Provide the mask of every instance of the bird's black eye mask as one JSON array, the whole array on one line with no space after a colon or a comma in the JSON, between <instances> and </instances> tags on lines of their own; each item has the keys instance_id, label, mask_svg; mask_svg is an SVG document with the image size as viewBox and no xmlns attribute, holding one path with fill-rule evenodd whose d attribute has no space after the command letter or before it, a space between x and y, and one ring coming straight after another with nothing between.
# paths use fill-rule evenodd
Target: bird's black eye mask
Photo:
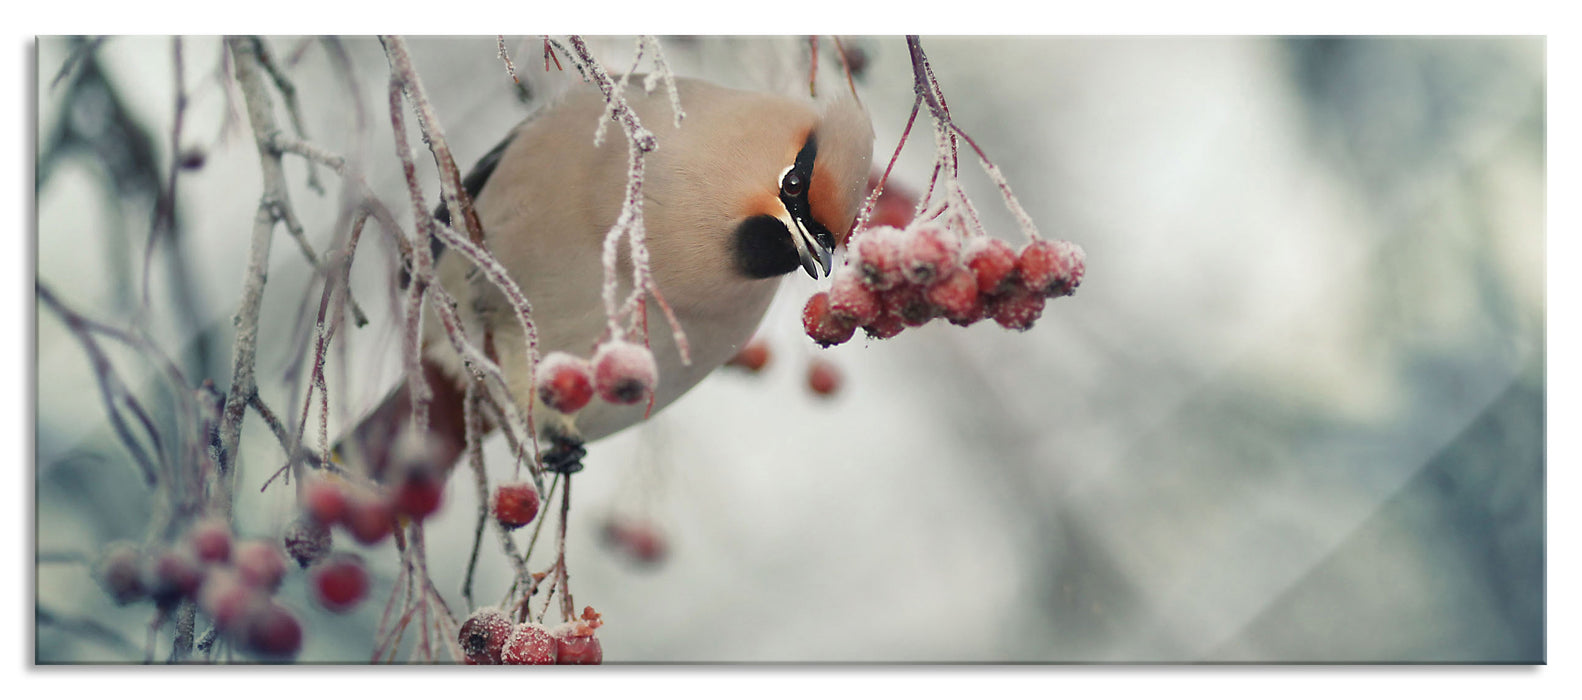
<instances>
[{"instance_id":1,"label":"bird's black eye mask","mask_svg":"<svg viewBox=\"0 0 1582 700\"><path fill-rule=\"evenodd\" d=\"M814 163L817 153L817 145L815 137L810 133L804 146L798 153L792 166L781 178L779 198L789 214L795 218L827 248L832 250L835 246L835 240L831 232L813 217L809 200Z\"/></svg>"}]
</instances>

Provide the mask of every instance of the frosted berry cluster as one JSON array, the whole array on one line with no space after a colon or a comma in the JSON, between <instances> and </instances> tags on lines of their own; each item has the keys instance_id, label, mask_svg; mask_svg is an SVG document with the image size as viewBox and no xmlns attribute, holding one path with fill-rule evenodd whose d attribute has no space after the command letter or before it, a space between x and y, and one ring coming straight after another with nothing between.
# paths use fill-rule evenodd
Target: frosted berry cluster
<instances>
[{"instance_id":1,"label":"frosted berry cluster","mask_svg":"<svg viewBox=\"0 0 1582 700\"><path fill-rule=\"evenodd\" d=\"M921 326L938 317L963 327L991 318L1009 330L1030 329L1041 315L1047 299L1072 294L1084 276L1085 256L1080 247L1065 241L1033 240L1018 253L1002 240L986 236L971 236L964 242L952 230L933 222L923 222L900 229L888 226L871 228L856 237L848 259L833 275L830 290L816 293L803 308L803 327L808 336L825 348L849 341L860 327L871 339L889 339L907 328Z\"/></svg>"},{"instance_id":2,"label":"frosted berry cluster","mask_svg":"<svg viewBox=\"0 0 1582 700\"><path fill-rule=\"evenodd\" d=\"M458 635L458 641L467 665L549 665L602 664L602 647L594 631L603 624L601 616L590 607L585 608L580 619L549 628L534 622L514 623L500 608L486 607L474 611L462 625Z\"/></svg>"},{"instance_id":3,"label":"frosted berry cluster","mask_svg":"<svg viewBox=\"0 0 1582 700\"><path fill-rule=\"evenodd\" d=\"M590 361L559 351L550 353L541 360L536 371L535 390L540 400L548 407L561 413L572 414L584 408L595 395L611 404L628 405L642 403L651 397L658 381L657 365L652 354L646 347L621 340L613 340L600 344Z\"/></svg>"},{"instance_id":4,"label":"frosted berry cluster","mask_svg":"<svg viewBox=\"0 0 1582 700\"><path fill-rule=\"evenodd\" d=\"M124 606L149 600L167 614L184 601L192 601L236 649L262 660L289 660L301 649L302 627L296 615L274 599L287 572L286 557L275 544L261 540L236 541L228 524L219 518L203 518L191 526L183 535L172 542L143 547L122 541L106 546L94 568L97 580L116 603Z\"/></svg>"}]
</instances>

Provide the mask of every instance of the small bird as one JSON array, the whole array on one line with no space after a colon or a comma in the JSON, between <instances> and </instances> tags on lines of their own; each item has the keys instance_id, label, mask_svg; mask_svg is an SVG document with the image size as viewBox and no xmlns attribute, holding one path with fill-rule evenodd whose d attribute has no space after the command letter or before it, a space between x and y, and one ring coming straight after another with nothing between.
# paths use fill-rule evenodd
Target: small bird
<instances>
[{"instance_id":1,"label":"small bird","mask_svg":"<svg viewBox=\"0 0 1582 700\"><path fill-rule=\"evenodd\" d=\"M666 94L628 94L627 101L656 138L657 148L647 156L643 186L646 239L654 281L686 334L691 362L685 364L657 304L647 304L649 344L659 370L651 411L664 409L743 347L767 310L783 276L800 269L815 279L830 272L834 247L848 235L866 191L874 135L868 114L852 93L822 103L727 88L699 80L677 78L676 85L686 117L678 129L671 126L671 104ZM608 331L602 292L605 276L601 258L604 239L620 212L628 171L627 145L618 134L593 145L606 100L598 89L581 84L519 124L465 178L490 251L509 272L532 306L540 357L556 350L587 358ZM593 401L574 416L555 412L535 397L522 329L503 294L458 253L438 257L435 278L458 302L458 312L468 328L491 330L493 357L505 373L517 405L532 408L539 435L550 443L544 462L557 472L579 470L583 443L605 437L644 419L650 407ZM464 449L463 388L470 375L430 313L423 335L423 368L433 395L426 447L434 462L449 468ZM377 478L387 462L396 437L410 415L410 399L403 383L352 432L339 451L356 450ZM621 299L630 288L630 261L623 244Z\"/></svg>"}]
</instances>

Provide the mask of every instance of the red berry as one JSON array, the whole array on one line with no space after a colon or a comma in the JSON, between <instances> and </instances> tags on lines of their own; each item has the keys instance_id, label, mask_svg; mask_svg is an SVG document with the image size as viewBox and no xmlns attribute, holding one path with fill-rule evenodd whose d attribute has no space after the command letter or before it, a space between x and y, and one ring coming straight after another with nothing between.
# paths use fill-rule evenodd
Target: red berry
<instances>
[{"instance_id":1,"label":"red berry","mask_svg":"<svg viewBox=\"0 0 1582 700\"><path fill-rule=\"evenodd\" d=\"M301 624L292 613L274 602L266 602L251 609L242 624L242 648L262 658L273 660L288 660L296 655L300 649L302 640Z\"/></svg>"},{"instance_id":2,"label":"red berry","mask_svg":"<svg viewBox=\"0 0 1582 700\"><path fill-rule=\"evenodd\" d=\"M844 265L838 269L832 277L832 284L828 294L831 315L838 320L856 326L866 325L876 319L882 310L880 303L874 292L863 285L860 269L851 265Z\"/></svg>"},{"instance_id":3,"label":"red berry","mask_svg":"<svg viewBox=\"0 0 1582 700\"><path fill-rule=\"evenodd\" d=\"M980 305L980 297L976 275L968 268L957 268L946 277L927 290L925 295L928 302L941 310L943 315L952 321L969 319Z\"/></svg>"},{"instance_id":4,"label":"red berry","mask_svg":"<svg viewBox=\"0 0 1582 700\"><path fill-rule=\"evenodd\" d=\"M908 283L903 283L877 294L886 313L898 317L906 326L915 327L921 326L939 315L939 309L928 300L922 287Z\"/></svg>"},{"instance_id":5,"label":"red berry","mask_svg":"<svg viewBox=\"0 0 1582 700\"><path fill-rule=\"evenodd\" d=\"M206 518L193 525L187 536L187 540L200 561L208 563L223 563L229 560L231 547L231 530L226 522L217 518Z\"/></svg>"},{"instance_id":6,"label":"red berry","mask_svg":"<svg viewBox=\"0 0 1582 700\"><path fill-rule=\"evenodd\" d=\"M944 277L956 268L959 249L959 241L955 234L937 223L924 223L913 227L907 231L902 248L901 268L904 278L914 284L927 286Z\"/></svg>"},{"instance_id":7,"label":"red berry","mask_svg":"<svg viewBox=\"0 0 1582 700\"><path fill-rule=\"evenodd\" d=\"M301 501L304 513L322 525L331 526L341 521L347 511L347 499L340 487L335 483L319 476L305 480L301 494Z\"/></svg>"},{"instance_id":8,"label":"red berry","mask_svg":"<svg viewBox=\"0 0 1582 700\"><path fill-rule=\"evenodd\" d=\"M1013 287L1005 293L991 298L988 303L989 312L1002 327L1013 330L1024 331L1032 327L1041 314L1045 304L1045 297L1020 287Z\"/></svg>"},{"instance_id":9,"label":"red berry","mask_svg":"<svg viewBox=\"0 0 1582 700\"><path fill-rule=\"evenodd\" d=\"M802 318L804 329L807 335L822 347L828 347L846 342L851 338L855 330L855 325L835 318L831 313L830 298L827 292L820 291L814 294L805 305Z\"/></svg>"},{"instance_id":10,"label":"red berry","mask_svg":"<svg viewBox=\"0 0 1582 700\"><path fill-rule=\"evenodd\" d=\"M882 340L894 337L906 328L906 325L898 315L886 312L882 314L873 322L862 327L871 339Z\"/></svg>"},{"instance_id":11,"label":"red berry","mask_svg":"<svg viewBox=\"0 0 1582 700\"><path fill-rule=\"evenodd\" d=\"M815 360L810 363L808 373L808 387L815 394L821 396L831 396L838 391L842 383L841 375L834 365L826 361Z\"/></svg>"},{"instance_id":12,"label":"red berry","mask_svg":"<svg viewBox=\"0 0 1582 700\"><path fill-rule=\"evenodd\" d=\"M1073 270L1081 263L1083 256L1081 249L1065 241L1035 240L1024 247L1018 259L1017 270L1026 288L1034 293L1046 296L1059 296L1070 292L1080 281L1081 273Z\"/></svg>"},{"instance_id":13,"label":"red berry","mask_svg":"<svg viewBox=\"0 0 1582 700\"><path fill-rule=\"evenodd\" d=\"M525 481L501 485L495 489L493 500L493 511L497 520L508 529L518 528L533 521L540 509L540 499L534 484Z\"/></svg>"},{"instance_id":14,"label":"red berry","mask_svg":"<svg viewBox=\"0 0 1582 700\"><path fill-rule=\"evenodd\" d=\"M902 251L902 235L899 229L885 226L866 229L856 240L855 251L857 263L864 285L875 291L885 290L902 281L901 261Z\"/></svg>"},{"instance_id":15,"label":"red berry","mask_svg":"<svg viewBox=\"0 0 1582 700\"><path fill-rule=\"evenodd\" d=\"M593 358L595 385L599 396L607 402L618 404L635 404L650 398L657 382L657 367L652 353L646 347L615 339L599 346Z\"/></svg>"},{"instance_id":16,"label":"red berry","mask_svg":"<svg viewBox=\"0 0 1582 700\"><path fill-rule=\"evenodd\" d=\"M362 494L349 499L344 525L358 542L365 545L373 545L379 543L392 532L395 511L389 503L371 494Z\"/></svg>"},{"instance_id":17,"label":"red berry","mask_svg":"<svg viewBox=\"0 0 1582 700\"><path fill-rule=\"evenodd\" d=\"M501 662L510 665L551 665L557 663L560 657L559 650L560 645L556 638L542 625L535 623L525 623L515 627L506 641L500 655Z\"/></svg>"},{"instance_id":18,"label":"red berry","mask_svg":"<svg viewBox=\"0 0 1582 700\"><path fill-rule=\"evenodd\" d=\"M603 537L606 544L620 552L636 563L648 565L656 564L664 558L667 549L664 539L650 524L616 519L611 519L604 524Z\"/></svg>"},{"instance_id":19,"label":"red berry","mask_svg":"<svg viewBox=\"0 0 1582 700\"><path fill-rule=\"evenodd\" d=\"M1010 276L1016 269L1018 257L1009 244L1000 239L987 236L978 236L970 239L968 243L963 247L962 256L964 264L975 274L980 294L986 295L999 293L1014 279Z\"/></svg>"},{"instance_id":20,"label":"red berry","mask_svg":"<svg viewBox=\"0 0 1582 700\"><path fill-rule=\"evenodd\" d=\"M354 555L341 554L333 557L309 571L311 587L315 599L321 606L334 613L344 612L356 606L367 594L369 587L369 579L360 559Z\"/></svg>"},{"instance_id":21,"label":"red berry","mask_svg":"<svg viewBox=\"0 0 1582 700\"><path fill-rule=\"evenodd\" d=\"M592 625L579 621L560 626L553 631L552 635L557 645L556 663L561 665L584 664L601 664L603 659L602 647L596 636Z\"/></svg>"},{"instance_id":22,"label":"red berry","mask_svg":"<svg viewBox=\"0 0 1582 700\"><path fill-rule=\"evenodd\" d=\"M117 542L106 546L96 566L96 577L100 584L118 605L124 605L142 600L148 593L144 584L140 552L135 545L125 542Z\"/></svg>"},{"instance_id":23,"label":"red berry","mask_svg":"<svg viewBox=\"0 0 1582 700\"><path fill-rule=\"evenodd\" d=\"M499 665L502 661L502 650L514 631L511 621L500 609L493 607L485 607L474 611L460 627L459 642L466 663L470 665Z\"/></svg>"},{"instance_id":24,"label":"red berry","mask_svg":"<svg viewBox=\"0 0 1582 700\"><path fill-rule=\"evenodd\" d=\"M181 601L195 595L204 581L205 571L194 555L185 548L165 548L153 557L151 576L151 594L157 605L163 608L168 608Z\"/></svg>"},{"instance_id":25,"label":"red berry","mask_svg":"<svg viewBox=\"0 0 1582 700\"><path fill-rule=\"evenodd\" d=\"M761 339L754 339L745 346L725 364L741 368L753 373L761 372L771 359L771 352L767 342Z\"/></svg>"},{"instance_id":26,"label":"red berry","mask_svg":"<svg viewBox=\"0 0 1582 700\"><path fill-rule=\"evenodd\" d=\"M416 520L422 520L436 512L441 507L443 496L443 483L442 478L435 469L424 463L407 469L395 489L392 503L396 512Z\"/></svg>"},{"instance_id":27,"label":"red berry","mask_svg":"<svg viewBox=\"0 0 1582 700\"><path fill-rule=\"evenodd\" d=\"M591 366L588 361L563 352L550 352L538 365L536 382L538 395L543 403L555 411L569 414L578 412L590 402L594 394Z\"/></svg>"},{"instance_id":28,"label":"red berry","mask_svg":"<svg viewBox=\"0 0 1582 700\"><path fill-rule=\"evenodd\" d=\"M286 563L280 551L269 542L257 540L251 540L238 544L233 555L235 568L242 579L250 585L265 591L275 591L286 574Z\"/></svg>"},{"instance_id":29,"label":"red berry","mask_svg":"<svg viewBox=\"0 0 1582 700\"><path fill-rule=\"evenodd\" d=\"M236 571L227 567L212 570L207 573L197 595L198 605L214 622L219 629L228 630L235 628L251 608L266 601L265 595L247 585Z\"/></svg>"},{"instance_id":30,"label":"red berry","mask_svg":"<svg viewBox=\"0 0 1582 700\"><path fill-rule=\"evenodd\" d=\"M328 554L333 544L333 539L329 527L310 517L305 516L295 520L286 527L283 538L286 551L295 559L301 568L305 568L317 562Z\"/></svg>"},{"instance_id":31,"label":"red berry","mask_svg":"<svg viewBox=\"0 0 1582 700\"><path fill-rule=\"evenodd\" d=\"M911 221L916 208L916 196L891 180L886 183L875 204L869 219L869 226L890 226L902 229ZM869 193L878 186L879 174L870 175L868 189Z\"/></svg>"}]
</instances>

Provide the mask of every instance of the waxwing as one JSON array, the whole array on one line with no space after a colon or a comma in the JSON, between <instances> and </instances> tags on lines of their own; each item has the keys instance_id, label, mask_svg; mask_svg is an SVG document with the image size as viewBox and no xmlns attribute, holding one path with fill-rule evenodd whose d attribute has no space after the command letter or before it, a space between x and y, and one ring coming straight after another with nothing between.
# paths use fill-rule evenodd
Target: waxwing
<instances>
[{"instance_id":1,"label":"waxwing","mask_svg":"<svg viewBox=\"0 0 1582 700\"><path fill-rule=\"evenodd\" d=\"M848 235L865 194L874 137L869 116L852 93L822 102L730 89L699 80L675 81L686 119L673 128L671 103L665 91L628 90L627 101L658 141L648 158L643 186L646 239L654 281L676 316L688 342L690 363L684 363L658 305L647 304L648 342L659 372L651 404L619 405L596 399L572 416L553 411L536 397L520 325L502 293L457 252L438 255L436 279L458 301L458 312L469 330L489 329L492 356L504 372L518 406L532 408L547 466L567 473L581 468L582 444L614 433L671 404L741 349L760 322L784 276L800 270L817 279L831 270L833 248ZM532 306L540 357L558 351L588 359L607 332L601 255L604 239L620 212L628 171L627 143L615 128L595 147L594 135L606 103L600 90L581 84L519 124L465 178L490 251L503 264ZM463 385L467 372L432 313L425 315L423 369L432 391L427 447L436 462L451 467L464 448ZM341 445L360 454L376 477L383 468L397 432L409 422L410 403L403 383ZM630 287L630 261L623 253L621 299Z\"/></svg>"}]
</instances>

